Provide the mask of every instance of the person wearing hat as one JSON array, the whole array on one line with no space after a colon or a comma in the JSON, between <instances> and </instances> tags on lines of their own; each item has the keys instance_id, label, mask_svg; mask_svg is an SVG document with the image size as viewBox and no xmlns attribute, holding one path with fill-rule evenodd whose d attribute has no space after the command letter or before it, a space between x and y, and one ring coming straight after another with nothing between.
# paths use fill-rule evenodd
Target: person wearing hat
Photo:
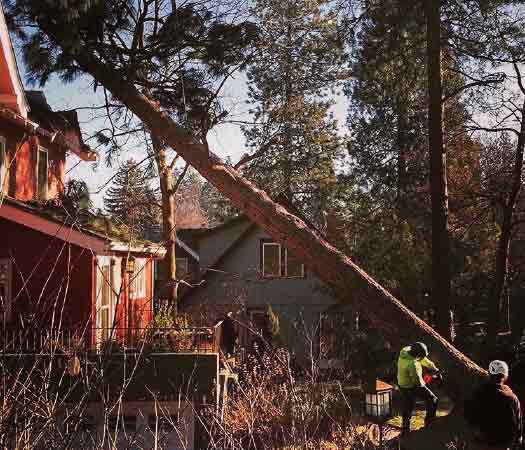
<instances>
[{"instance_id":1,"label":"person wearing hat","mask_svg":"<svg viewBox=\"0 0 525 450\"><path fill-rule=\"evenodd\" d=\"M514 393L506 384L509 374L509 367L504 361L494 360L489 365L489 381L484 384L474 391L473 395L465 402L465 418L476 429L476 440L491 448L504 450L512 448L522 442L522 419L520 402Z\"/></svg>"},{"instance_id":2,"label":"person wearing hat","mask_svg":"<svg viewBox=\"0 0 525 450\"><path fill-rule=\"evenodd\" d=\"M429 352L427 346L421 342L417 342L409 346L404 347L400 352L397 365L397 383L400 389L402 396L402 434L410 432L410 423L416 401L419 397L425 401L426 407L425 426L435 418L438 406L438 398L428 387L423 377L423 368L432 373L436 374L440 371L428 357Z\"/></svg>"}]
</instances>

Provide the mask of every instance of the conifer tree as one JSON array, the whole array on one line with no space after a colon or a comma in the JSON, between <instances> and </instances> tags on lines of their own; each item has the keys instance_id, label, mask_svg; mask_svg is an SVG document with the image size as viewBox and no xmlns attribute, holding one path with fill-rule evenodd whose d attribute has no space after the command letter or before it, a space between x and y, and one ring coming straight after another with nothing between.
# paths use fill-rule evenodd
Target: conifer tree
<instances>
[{"instance_id":1,"label":"conifer tree","mask_svg":"<svg viewBox=\"0 0 525 450\"><path fill-rule=\"evenodd\" d=\"M134 160L130 159L121 165L114 178L112 186L108 189L104 197L104 205L106 210L117 225L123 224L129 228L132 235L136 237L143 237L147 235L150 226L154 223L158 222L158 208L151 206L158 204L155 192L150 185L150 177Z\"/></svg>"},{"instance_id":2,"label":"conifer tree","mask_svg":"<svg viewBox=\"0 0 525 450\"><path fill-rule=\"evenodd\" d=\"M337 133L337 124L329 111L334 101L327 96L333 90L340 75L343 59L342 45L338 37L337 16L334 6L329 1L321 0L306 2L299 0L258 0L252 11L259 29L258 54L248 73L250 101L252 105L255 125L244 129L252 153L244 159L249 162L244 172L275 196L284 196L288 202L303 210L311 219L321 224L334 184L334 162L338 157L342 142Z\"/></svg>"}]
</instances>

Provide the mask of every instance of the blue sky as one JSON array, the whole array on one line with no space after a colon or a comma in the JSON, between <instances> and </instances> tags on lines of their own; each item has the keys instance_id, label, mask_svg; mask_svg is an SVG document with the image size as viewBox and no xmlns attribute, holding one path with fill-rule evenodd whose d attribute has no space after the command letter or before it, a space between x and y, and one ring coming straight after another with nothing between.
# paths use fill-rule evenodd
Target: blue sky
<instances>
[{"instance_id":1,"label":"blue sky","mask_svg":"<svg viewBox=\"0 0 525 450\"><path fill-rule=\"evenodd\" d=\"M99 119L93 120L91 111L86 108L102 104L101 94L94 92L89 77L84 77L69 84L64 84L61 80L54 78L48 82L44 88L34 87L25 85L27 89L42 89L45 93L49 104L56 110L63 110L81 108L78 112L82 130L85 136L91 135L103 126L103 121ZM104 192L108 186L103 187L115 172L117 165L105 167L103 156L98 163L81 162L72 154L68 160L68 177L80 178L86 181L90 189L95 206L102 207L102 200ZM240 125L231 123L224 123L211 130L208 137L211 147L216 154L223 158L230 157L234 163L246 152L245 141ZM245 121L251 119L248 113L246 77L241 73L224 85L222 94L224 104L229 112L228 121ZM347 102L343 95L338 95L333 110L334 116L338 120L341 133L346 133L345 123ZM122 159L128 159L132 157L136 160L140 160L145 156L140 150L135 148L123 153ZM21 54L17 56L19 67L25 80Z\"/></svg>"}]
</instances>

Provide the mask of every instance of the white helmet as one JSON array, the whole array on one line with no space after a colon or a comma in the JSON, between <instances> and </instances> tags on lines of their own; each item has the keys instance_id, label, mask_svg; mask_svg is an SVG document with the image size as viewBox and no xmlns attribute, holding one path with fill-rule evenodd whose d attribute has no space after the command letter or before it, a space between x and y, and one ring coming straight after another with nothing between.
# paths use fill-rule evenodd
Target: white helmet
<instances>
[{"instance_id":1,"label":"white helmet","mask_svg":"<svg viewBox=\"0 0 525 450\"><path fill-rule=\"evenodd\" d=\"M508 377L509 373L509 368L506 362L499 360L493 360L489 365L489 373L492 375L496 375L500 374L506 376L504 377Z\"/></svg>"}]
</instances>

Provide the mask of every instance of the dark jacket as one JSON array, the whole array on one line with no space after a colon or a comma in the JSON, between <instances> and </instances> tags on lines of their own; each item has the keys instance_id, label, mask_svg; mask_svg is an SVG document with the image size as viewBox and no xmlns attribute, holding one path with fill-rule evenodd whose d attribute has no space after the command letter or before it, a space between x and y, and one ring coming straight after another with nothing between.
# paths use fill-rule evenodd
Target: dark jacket
<instances>
[{"instance_id":1,"label":"dark jacket","mask_svg":"<svg viewBox=\"0 0 525 450\"><path fill-rule=\"evenodd\" d=\"M509 386L493 383L495 382L488 382L478 388L468 400L465 405L465 415L467 420L471 425L480 430L484 442L493 445L510 446L518 441L522 435L522 422L520 402Z\"/></svg>"}]
</instances>

